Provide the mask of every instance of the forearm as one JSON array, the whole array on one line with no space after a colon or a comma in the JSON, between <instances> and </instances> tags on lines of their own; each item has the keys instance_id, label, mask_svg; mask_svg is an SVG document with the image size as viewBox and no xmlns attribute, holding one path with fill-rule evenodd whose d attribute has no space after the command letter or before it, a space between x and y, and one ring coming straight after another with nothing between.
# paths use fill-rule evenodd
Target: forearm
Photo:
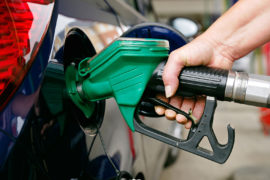
<instances>
[{"instance_id":1,"label":"forearm","mask_svg":"<svg viewBox=\"0 0 270 180\"><path fill-rule=\"evenodd\" d=\"M245 55L257 47L265 43L270 40L270 0L241 0L217 20L201 37L207 39L214 44L216 48L227 56L235 60Z\"/></svg>"}]
</instances>

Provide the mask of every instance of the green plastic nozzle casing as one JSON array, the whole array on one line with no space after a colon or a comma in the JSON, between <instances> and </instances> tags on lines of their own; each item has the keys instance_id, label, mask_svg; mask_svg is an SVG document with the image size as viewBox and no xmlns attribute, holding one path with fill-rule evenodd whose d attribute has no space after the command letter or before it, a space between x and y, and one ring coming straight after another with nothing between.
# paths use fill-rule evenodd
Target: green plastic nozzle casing
<instances>
[{"instance_id":1,"label":"green plastic nozzle casing","mask_svg":"<svg viewBox=\"0 0 270 180\"><path fill-rule=\"evenodd\" d=\"M137 106L151 77L153 72L160 62L168 57L169 48L169 44L167 40L151 39L127 38L119 38L113 42L101 52L92 58L87 58L81 61L77 68L72 64L67 68L65 73L67 86L67 92L73 101L84 113L86 117L90 117L95 108L95 101L114 97L124 118L131 130L135 131L133 122L134 114Z\"/></svg>"}]
</instances>

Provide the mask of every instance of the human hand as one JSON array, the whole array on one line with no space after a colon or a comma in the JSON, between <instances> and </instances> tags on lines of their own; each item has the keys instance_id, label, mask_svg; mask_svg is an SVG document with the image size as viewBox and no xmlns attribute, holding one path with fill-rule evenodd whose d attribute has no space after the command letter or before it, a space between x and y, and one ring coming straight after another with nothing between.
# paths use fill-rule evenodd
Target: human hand
<instances>
[{"instance_id":1,"label":"human hand","mask_svg":"<svg viewBox=\"0 0 270 180\"><path fill-rule=\"evenodd\" d=\"M190 99L173 96L177 89L179 83L178 78L180 72L184 66L196 66L201 65L226 69L230 69L234 60L239 59L253 50L267 42L270 41L270 22L268 18L270 14L269 0L257 1L248 0L246 1L239 1L218 19L201 35L188 44L172 52L164 69L163 78L167 100L171 104L187 112L189 109L193 110L193 114L196 118L200 118L203 112L204 105L204 101L199 98L195 101ZM161 107L156 107L156 112L161 115L164 114L169 119L176 119L179 123L183 123L189 129L191 126L191 122L188 122L185 117L178 115L170 110L167 110Z\"/></svg>"},{"instance_id":2,"label":"human hand","mask_svg":"<svg viewBox=\"0 0 270 180\"><path fill-rule=\"evenodd\" d=\"M224 44L214 41L207 37L207 35L203 35L195 39L188 44L172 52L169 57L163 73L163 79L165 87L166 97L163 95L158 95L158 98L164 101L169 103L177 108L182 110L187 113L191 110L194 117L198 119L202 116L204 108L205 102L205 96L199 96L195 98L186 98L174 95L177 90L179 83L178 77L181 71L184 66L197 66L201 65L225 69L230 69L235 58L233 57L231 52L234 51L229 47L224 45ZM183 115L177 114L173 111L165 108L161 106L156 106L155 109L157 114L161 115L165 115L167 119L172 120L176 119L177 122L184 124L187 129L191 128L192 123L186 119Z\"/></svg>"}]
</instances>

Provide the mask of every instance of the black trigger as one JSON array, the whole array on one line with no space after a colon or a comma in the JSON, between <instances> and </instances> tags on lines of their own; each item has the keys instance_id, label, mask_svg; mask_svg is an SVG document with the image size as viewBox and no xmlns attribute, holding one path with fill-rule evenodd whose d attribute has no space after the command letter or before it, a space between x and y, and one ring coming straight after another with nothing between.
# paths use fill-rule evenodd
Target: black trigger
<instances>
[{"instance_id":1,"label":"black trigger","mask_svg":"<svg viewBox=\"0 0 270 180\"><path fill-rule=\"evenodd\" d=\"M141 115L149 117L161 117L164 115L158 115L155 111L154 105L150 102L146 100L142 100L139 104L138 113Z\"/></svg>"}]
</instances>

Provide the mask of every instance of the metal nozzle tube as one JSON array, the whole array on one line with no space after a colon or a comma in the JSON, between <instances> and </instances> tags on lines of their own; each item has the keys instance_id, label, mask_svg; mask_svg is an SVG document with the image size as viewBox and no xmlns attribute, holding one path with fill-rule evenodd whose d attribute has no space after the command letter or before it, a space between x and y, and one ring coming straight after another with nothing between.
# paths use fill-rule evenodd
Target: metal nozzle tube
<instances>
[{"instance_id":1,"label":"metal nozzle tube","mask_svg":"<svg viewBox=\"0 0 270 180\"><path fill-rule=\"evenodd\" d=\"M263 107L270 107L270 77L261 75L250 74L243 72L239 72L229 71L225 91L225 100L233 101L244 104Z\"/></svg>"}]
</instances>

